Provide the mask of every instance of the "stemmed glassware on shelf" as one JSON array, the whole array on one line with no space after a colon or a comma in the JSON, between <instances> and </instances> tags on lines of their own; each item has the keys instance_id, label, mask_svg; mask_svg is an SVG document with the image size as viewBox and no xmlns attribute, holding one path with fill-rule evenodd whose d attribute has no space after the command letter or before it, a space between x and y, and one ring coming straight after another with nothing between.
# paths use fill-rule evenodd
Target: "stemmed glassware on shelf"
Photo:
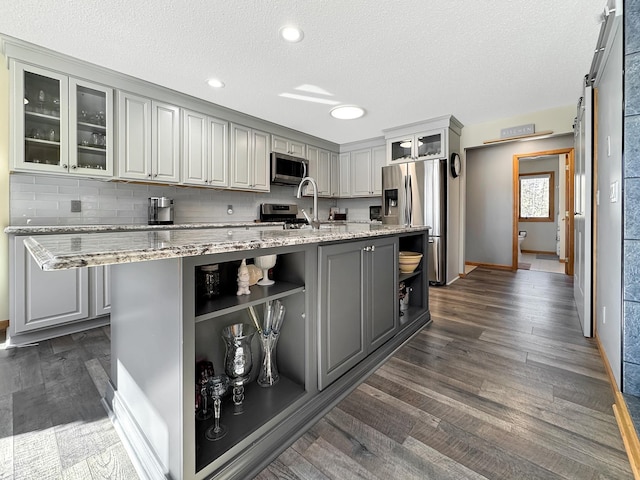
<instances>
[{"instance_id":1,"label":"stemmed glassware on shelf","mask_svg":"<svg viewBox=\"0 0 640 480\"><path fill-rule=\"evenodd\" d=\"M249 313L258 330L260 340L262 347L262 358L260 372L258 376L257 383L262 387L269 387L275 385L279 380L279 375L276 360L276 347L278 340L286 309L280 300L267 301L264 305L263 323L262 328L259 324L254 307L249 307Z\"/></svg>"},{"instance_id":2,"label":"stemmed glassware on shelf","mask_svg":"<svg viewBox=\"0 0 640 480\"><path fill-rule=\"evenodd\" d=\"M276 262L277 255L267 255L255 257L254 261L255 265L263 271L263 278L257 282L258 285L265 286L269 286L274 284L275 282L269 279L268 271L275 266Z\"/></svg>"},{"instance_id":3,"label":"stemmed glassware on shelf","mask_svg":"<svg viewBox=\"0 0 640 480\"><path fill-rule=\"evenodd\" d=\"M205 432L205 436L208 440L215 441L224 437L228 431L226 426L220 424L221 408L221 397L224 396L228 389L229 385L229 379L226 375L222 374L213 377L210 381L209 393L214 398L214 425L210 426Z\"/></svg>"}]
</instances>

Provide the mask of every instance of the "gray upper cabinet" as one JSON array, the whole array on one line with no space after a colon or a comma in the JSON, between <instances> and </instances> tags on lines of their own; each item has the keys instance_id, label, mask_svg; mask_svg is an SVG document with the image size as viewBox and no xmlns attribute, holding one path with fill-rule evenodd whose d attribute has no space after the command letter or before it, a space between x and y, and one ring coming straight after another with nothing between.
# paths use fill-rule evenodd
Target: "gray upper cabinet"
<instances>
[{"instance_id":1,"label":"gray upper cabinet","mask_svg":"<svg viewBox=\"0 0 640 480\"><path fill-rule=\"evenodd\" d=\"M397 261L398 243L394 237L319 247L319 285L320 289L319 310L319 389L325 388L345 373L370 353L396 334L398 330L398 278Z\"/></svg>"},{"instance_id":2,"label":"gray upper cabinet","mask_svg":"<svg viewBox=\"0 0 640 480\"><path fill-rule=\"evenodd\" d=\"M235 189L263 191L267 193L270 189L269 168L270 138L269 134L240 125L231 124L231 153L230 164L231 170L230 187Z\"/></svg>"},{"instance_id":3,"label":"gray upper cabinet","mask_svg":"<svg viewBox=\"0 0 640 480\"><path fill-rule=\"evenodd\" d=\"M339 156L339 197L347 198L351 196L351 157L350 153L340 153Z\"/></svg>"},{"instance_id":4,"label":"gray upper cabinet","mask_svg":"<svg viewBox=\"0 0 640 480\"><path fill-rule=\"evenodd\" d=\"M330 196L335 198L340 196L340 155L331 151L330 156Z\"/></svg>"},{"instance_id":5,"label":"gray upper cabinet","mask_svg":"<svg viewBox=\"0 0 640 480\"><path fill-rule=\"evenodd\" d=\"M388 154L391 162L403 162L425 160L442 158L446 158L447 154L447 129L443 128L433 130L412 135L407 135L389 139L388 142Z\"/></svg>"},{"instance_id":6,"label":"gray upper cabinet","mask_svg":"<svg viewBox=\"0 0 640 480\"><path fill-rule=\"evenodd\" d=\"M69 170L73 173L79 173L92 176L112 177L114 170L113 165L114 161L113 114L113 90L94 83L70 78L69 113L70 120L69 137Z\"/></svg>"},{"instance_id":7,"label":"gray upper cabinet","mask_svg":"<svg viewBox=\"0 0 640 480\"><path fill-rule=\"evenodd\" d=\"M350 152L350 196L355 197L368 197L381 195L382 183L382 167L386 165L386 149L383 145L378 147L368 148L357 150Z\"/></svg>"},{"instance_id":8,"label":"gray upper cabinet","mask_svg":"<svg viewBox=\"0 0 640 480\"><path fill-rule=\"evenodd\" d=\"M374 196L382 195L382 169L386 164L386 147L384 146L372 148L372 156L371 160L372 164L371 171L371 191Z\"/></svg>"},{"instance_id":9,"label":"gray upper cabinet","mask_svg":"<svg viewBox=\"0 0 640 480\"><path fill-rule=\"evenodd\" d=\"M179 168L180 162L180 120L178 107L129 93L120 91L118 95L118 177L125 179L152 181L166 183L177 183L181 180Z\"/></svg>"},{"instance_id":10,"label":"gray upper cabinet","mask_svg":"<svg viewBox=\"0 0 640 480\"><path fill-rule=\"evenodd\" d=\"M151 170L152 176L152 180L167 183L176 183L180 181L180 173L179 169L180 161L180 109L174 105L158 102L154 100L152 103L152 120L151 124L152 128L152 166Z\"/></svg>"},{"instance_id":11,"label":"gray upper cabinet","mask_svg":"<svg viewBox=\"0 0 640 480\"><path fill-rule=\"evenodd\" d=\"M228 187L229 183L228 166L228 122L195 112L183 109L182 114L182 180L183 184L202 186Z\"/></svg>"},{"instance_id":12,"label":"gray upper cabinet","mask_svg":"<svg viewBox=\"0 0 640 480\"><path fill-rule=\"evenodd\" d=\"M450 154L458 148L459 140L463 126L453 115L446 115L425 121L392 128L384 131L385 135L387 151L387 164L436 159L449 158Z\"/></svg>"},{"instance_id":13,"label":"gray upper cabinet","mask_svg":"<svg viewBox=\"0 0 640 480\"><path fill-rule=\"evenodd\" d=\"M11 145L12 169L23 171L34 171L56 174L77 174L95 177L111 177L113 173L113 89L12 60L10 66L12 73L12 86L13 138Z\"/></svg>"},{"instance_id":14,"label":"gray upper cabinet","mask_svg":"<svg viewBox=\"0 0 640 480\"><path fill-rule=\"evenodd\" d=\"M330 187L330 170L331 166L330 159L330 152L313 146L307 145L307 157L309 161L309 176L315 179L318 187L318 196L327 197L331 196ZM305 192L307 194L312 194L311 190L307 188Z\"/></svg>"},{"instance_id":15,"label":"gray upper cabinet","mask_svg":"<svg viewBox=\"0 0 640 480\"><path fill-rule=\"evenodd\" d=\"M286 154L298 157L306 158L306 146L304 143L285 138L277 135L272 135L271 140L272 144L271 145L272 151L275 152Z\"/></svg>"},{"instance_id":16,"label":"gray upper cabinet","mask_svg":"<svg viewBox=\"0 0 640 480\"><path fill-rule=\"evenodd\" d=\"M351 152L350 163L351 173L350 171L351 185L351 196L355 197L362 196L364 197L372 195L371 180L371 149L365 149Z\"/></svg>"},{"instance_id":17,"label":"gray upper cabinet","mask_svg":"<svg viewBox=\"0 0 640 480\"><path fill-rule=\"evenodd\" d=\"M125 179L140 180L149 180L151 176L151 99L124 92L118 92L118 162L118 176Z\"/></svg>"}]
</instances>

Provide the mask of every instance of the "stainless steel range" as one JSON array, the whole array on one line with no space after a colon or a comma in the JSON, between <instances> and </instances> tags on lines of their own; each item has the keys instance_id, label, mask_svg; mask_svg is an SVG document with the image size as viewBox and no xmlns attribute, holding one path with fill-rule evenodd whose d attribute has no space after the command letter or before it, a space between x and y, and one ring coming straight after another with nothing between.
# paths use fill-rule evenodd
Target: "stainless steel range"
<instances>
[{"instance_id":1,"label":"stainless steel range","mask_svg":"<svg viewBox=\"0 0 640 480\"><path fill-rule=\"evenodd\" d=\"M260 221L265 222L285 222L285 229L293 229L300 228L308 223L304 218L298 218L298 206L295 204L261 204L259 214Z\"/></svg>"}]
</instances>

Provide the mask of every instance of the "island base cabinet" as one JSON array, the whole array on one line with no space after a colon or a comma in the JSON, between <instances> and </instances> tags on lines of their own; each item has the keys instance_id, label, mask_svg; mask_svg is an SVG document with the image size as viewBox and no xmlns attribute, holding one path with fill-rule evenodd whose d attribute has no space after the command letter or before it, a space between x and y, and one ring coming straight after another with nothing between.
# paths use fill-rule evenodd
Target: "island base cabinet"
<instances>
[{"instance_id":1,"label":"island base cabinet","mask_svg":"<svg viewBox=\"0 0 640 480\"><path fill-rule=\"evenodd\" d=\"M377 348L396 334L398 326L397 293L397 258L398 246L396 238L337 244L320 247L319 260L320 297L319 302L319 389L323 389L342 376Z\"/></svg>"},{"instance_id":2,"label":"island base cabinet","mask_svg":"<svg viewBox=\"0 0 640 480\"><path fill-rule=\"evenodd\" d=\"M273 453L274 445L261 439L267 437L281 443L292 437L291 429L298 430L293 415L317 392L315 370L310 369L308 362L315 340L307 315L309 299L305 283L307 262L318 257L307 252L279 249L272 277L276 284L269 286L251 285L249 295L236 296L236 273L243 254L215 255L114 265L112 269L112 360L110 406L122 428L124 436L150 477L185 479L220 478L246 478L245 472L261 459ZM202 415L202 403L196 406L196 397L202 389L196 366L201 361L212 362L214 375L230 374L227 370L226 345L222 338L223 328L238 323L253 324L247 310L252 305L262 326L264 305L273 299L282 302L286 311L275 352L279 381L268 388L256 383L262 364L261 332L254 333L250 346L252 368L244 387L244 399L239 406L232 401L232 385L222 397L220 422L227 430L226 436L214 441L207 438L206 431L214 425L214 417ZM203 300L202 280L204 272L214 271L221 272L219 294ZM214 412L212 401L207 411Z\"/></svg>"}]
</instances>

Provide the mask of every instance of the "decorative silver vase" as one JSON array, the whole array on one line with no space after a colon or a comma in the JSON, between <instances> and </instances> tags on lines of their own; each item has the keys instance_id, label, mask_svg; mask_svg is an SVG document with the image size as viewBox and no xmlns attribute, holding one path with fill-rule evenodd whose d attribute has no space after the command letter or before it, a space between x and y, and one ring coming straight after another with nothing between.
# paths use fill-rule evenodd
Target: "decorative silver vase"
<instances>
[{"instance_id":1,"label":"decorative silver vase","mask_svg":"<svg viewBox=\"0 0 640 480\"><path fill-rule=\"evenodd\" d=\"M252 325L244 323L239 323L225 327L222 332L222 336L226 346L225 365L225 372L229 378L230 382L233 387L233 401L236 406L240 406L244 399L244 386L248 381L253 364L252 363L251 340L256 331Z\"/></svg>"}]
</instances>

